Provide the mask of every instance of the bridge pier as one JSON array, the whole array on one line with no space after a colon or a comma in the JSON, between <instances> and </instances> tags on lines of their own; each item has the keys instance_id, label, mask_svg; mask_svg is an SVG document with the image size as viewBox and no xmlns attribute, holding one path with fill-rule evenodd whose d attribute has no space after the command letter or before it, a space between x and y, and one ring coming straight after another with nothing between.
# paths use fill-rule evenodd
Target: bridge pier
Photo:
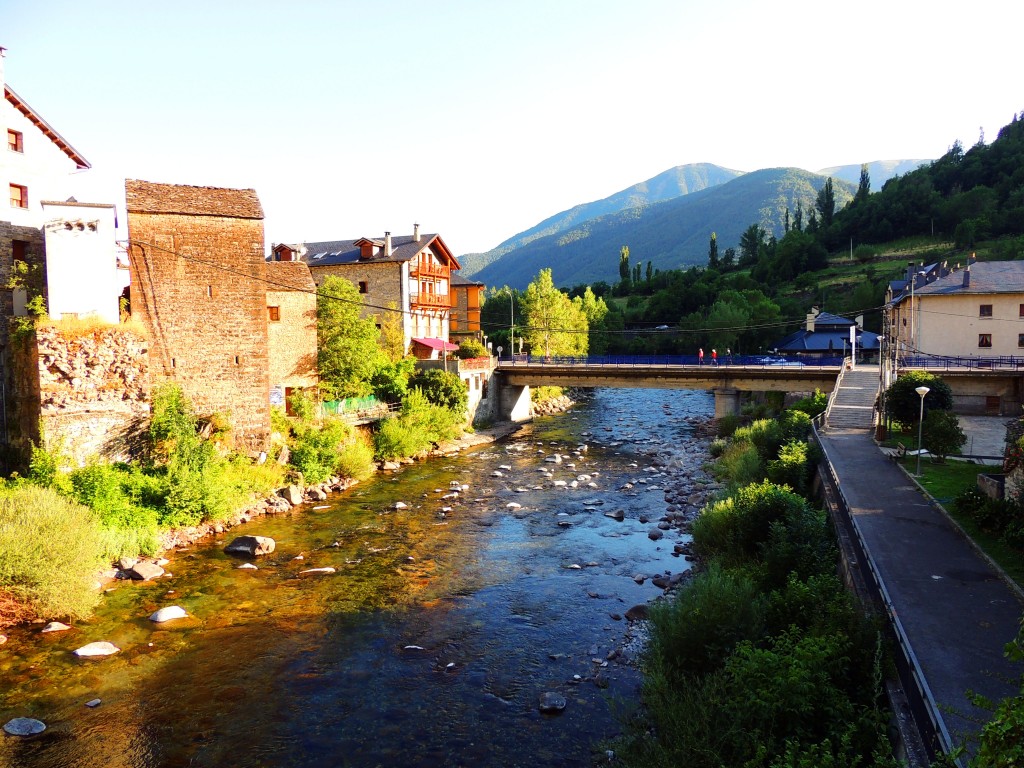
<instances>
[{"instance_id":1,"label":"bridge pier","mask_svg":"<svg viewBox=\"0 0 1024 768\"><path fill-rule=\"evenodd\" d=\"M497 407L499 419L519 422L529 420L531 411L531 394L529 385L517 385L509 384L505 376L495 375L498 393L498 400Z\"/></svg>"},{"instance_id":2,"label":"bridge pier","mask_svg":"<svg viewBox=\"0 0 1024 768\"><path fill-rule=\"evenodd\" d=\"M713 388L715 412L714 414L716 419L732 415L738 415L740 412L740 390L732 388Z\"/></svg>"}]
</instances>

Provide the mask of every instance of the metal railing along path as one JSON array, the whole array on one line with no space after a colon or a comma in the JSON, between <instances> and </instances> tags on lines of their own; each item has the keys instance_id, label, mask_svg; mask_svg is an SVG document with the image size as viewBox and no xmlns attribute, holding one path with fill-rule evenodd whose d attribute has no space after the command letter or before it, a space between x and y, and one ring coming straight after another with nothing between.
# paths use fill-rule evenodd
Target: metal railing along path
<instances>
[{"instance_id":1,"label":"metal railing along path","mask_svg":"<svg viewBox=\"0 0 1024 768\"><path fill-rule=\"evenodd\" d=\"M705 368L712 367L749 368L835 368L843 365L844 358L840 356L820 357L806 357L763 355L721 355L715 362L706 354L702 361L697 355L615 355L593 356L549 356L529 354L521 354L513 356L505 355L499 359L499 364L516 364L602 367L686 367Z\"/></svg>"}]
</instances>

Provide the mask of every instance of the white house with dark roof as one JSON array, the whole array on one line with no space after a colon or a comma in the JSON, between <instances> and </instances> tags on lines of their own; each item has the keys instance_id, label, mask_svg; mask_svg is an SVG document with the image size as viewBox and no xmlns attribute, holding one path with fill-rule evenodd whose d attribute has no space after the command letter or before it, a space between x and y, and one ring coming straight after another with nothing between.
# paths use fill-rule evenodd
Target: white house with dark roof
<instances>
[{"instance_id":1,"label":"white house with dark roof","mask_svg":"<svg viewBox=\"0 0 1024 768\"><path fill-rule=\"evenodd\" d=\"M851 328L855 336L858 358L877 355L879 348L879 338L877 334L861 329L855 320L820 311L813 307L806 319L804 327L772 345L780 353L819 357L845 356L851 348Z\"/></svg>"},{"instance_id":2,"label":"white house with dark roof","mask_svg":"<svg viewBox=\"0 0 1024 768\"><path fill-rule=\"evenodd\" d=\"M272 248L271 261L301 261L307 264L318 287L327 275L334 274L349 280L357 287L364 301L363 315L376 317L379 326L385 313L396 312L401 314L406 350L411 350L418 358L435 359L458 348L449 341L449 324L453 295L451 284L452 272L461 268L458 262L439 234L423 234L415 224L412 235L374 237L298 244L280 243Z\"/></svg>"},{"instance_id":3,"label":"white house with dark roof","mask_svg":"<svg viewBox=\"0 0 1024 768\"><path fill-rule=\"evenodd\" d=\"M936 265L909 268L907 278L900 287L891 286L891 335L902 355L979 357L1024 356L1024 261L1002 261L976 262L972 260L962 269Z\"/></svg>"}]
</instances>

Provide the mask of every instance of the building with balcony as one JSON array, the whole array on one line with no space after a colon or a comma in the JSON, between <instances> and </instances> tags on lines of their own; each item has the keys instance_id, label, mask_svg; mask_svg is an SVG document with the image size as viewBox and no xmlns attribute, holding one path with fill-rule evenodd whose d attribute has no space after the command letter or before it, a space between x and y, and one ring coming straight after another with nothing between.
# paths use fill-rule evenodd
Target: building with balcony
<instances>
[{"instance_id":1,"label":"building with balcony","mask_svg":"<svg viewBox=\"0 0 1024 768\"><path fill-rule=\"evenodd\" d=\"M449 341L449 322L452 309L452 273L461 267L439 234L422 234L415 224L412 235L392 236L389 231L382 237L362 237L357 239L294 244L283 243L273 246L271 260L279 262L301 261L307 264L315 282L319 286L327 275L337 275L350 281L356 286L363 300L363 316L376 318L379 327L386 312L400 313L406 351L426 359L437 359L458 348Z\"/></svg>"},{"instance_id":2,"label":"building with balcony","mask_svg":"<svg viewBox=\"0 0 1024 768\"><path fill-rule=\"evenodd\" d=\"M451 279L451 294L450 333L451 341L458 343L467 339L481 339L480 313L485 285L453 273Z\"/></svg>"}]
</instances>

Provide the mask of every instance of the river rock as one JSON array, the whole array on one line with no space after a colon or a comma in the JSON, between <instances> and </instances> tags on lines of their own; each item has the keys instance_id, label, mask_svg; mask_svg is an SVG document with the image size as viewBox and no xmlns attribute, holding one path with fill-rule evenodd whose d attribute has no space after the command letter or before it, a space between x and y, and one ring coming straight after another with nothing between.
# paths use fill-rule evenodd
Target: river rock
<instances>
[{"instance_id":1,"label":"river rock","mask_svg":"<svg viewBox=\"0 0 1024 768\"><path fill-rule=\"evenodd\" d=\"M629 621L633 621L646 620L649 615L649 607L645 604L638 604L627 610L624 617Z\"/></svg>"},{"instance_id":2,"label":"river rock","mask_svg":"<svg viewBox=\"0 0 1024 768\"><path fill-rule=\"evenodd\" d=\"M300 504L304 501L302 491L297 485L293 484L279 490L279 494L293 506Z\"/></svg>"},{"instance_id":3,"label":"river rock","mask_svg":"<svg viewBox=\"0 0 1024 768\"><path fill-rule=\"evenodd\" d=\"M89 708L94 708L98 707L102 703L101 699L95 698L85 703L85 706Z\"/></svg>"},{"instance_id":4,"label":"river rock","mask_svg":"<svg viewBox=\"0 0 1024 768\"><path fill-rule=\"evenodd\" d=\"M111 643L106 641L101 641L88 644L72 652L79 657L99 657L111 655L118 653L120 649Z\"/></svg>"},{"instance_id":5,"label":"river rock","mask_svg":"<svg viewBox=\"0 0 1024 768\"><path fill-rule=\"evenodd\" d=\"M138 580L147 581L161 576L165 573L164 569L153 562L149 561L140 561L131 568L127 570L128 575L134 580Z\"/></svg>"},{"instance_id":6,"label":"river rock","mask_svg":"<svg viewBox=\"0 0 1024 768\"><path fill-rule=\"evenodd\" d=\"M657 528L653 528L648 531L648 538L654 541L662 539L664 535L664 533L661 529Z\"/></svg>"},{"instance_id":7,"label":"river rock","mask_svg":"<svg viewBox=\"0 0 1024 768\"><path fill-rule=\"evenodd\" d=\"M229 554L238 554L251 556L253 557L271 553L275 550L276 542L271 537L254 536L249 535L237 537L227 546L224 551Z\"/></svg>"},{"instance_id":8,"label":"river rock","mask_svg":"<svg viewBox=\"0 0 1024 768\"><path fill-rule=\"evenodd\" d=\"M605 516L613 519L620 522L624 521L624 510L619 509L613 512L605 513Z\"/></svg>"},{"instance_id":9,"label":"river rock","mask_svg":"<svg viewBox=\"0 0 1024 768\"><path fill-rule=\"evenodd\" d=\"M258 570L258 568L255 564L251 563L246 563L239 565L237 569L248 570Z\"/></svg>"},{"instance_id":10,"label":"river rock","mask_svg":"<svg viewBox=\"0 0 1024 768\"><path fill-rule=\"evenodd\" d=\"M174 605L162 608L153 613L149 618L152 622L161 623L176 619L187 618L188 614L182 607Z\"/></svg>"},{"instance_id":11,"label":"river rock","mask_svg":"<svg viewBox=\"0 0 1024 768\"><path fill-rule=\"evenodd\" d=\"M545 692L539 696L539 711L546 713L557 713L563 711L566 706L566 699L559 694L552 692Z\"/></svg>"},{"instance_id":12,"label":"river rock","mask_svg":"<svg viewBox=\"0 0 1024 768\"><path fill-rule=\"evenodd\" d=\"M57 621L51 621L44 626L41 630L42 633L58 632L70 630L72 627Z\"/></svg>"},{"instance_id":13,"label":"river rock","mask_svg":"<svg viewBox=\"0 0 1024 768\"><path fill-rule=\"evenodd\" d=\"M393 471L397 470L401 468L401 464L399 462L391 461L386 461L381 464L381 469L387 471Z\"/></svg>"},{"instance_id":14,"label":"river rock","mask_svg":"<svg viewBox=\"0 0 1024 768\"><path fill-rule=\"evenodd\" d=\"M46 725L42 722L33 718L19 717L7 722L3 727L4 731L11 735L25 737L35 735L42 732L46 729Z\"/></svg>"},{"instance_id":15,"label":"river rock","mask_svg":"<svg viewBox=\"0 0 1024 768\"><path fill-rule=\"evenodd\" d=\"M336 572L336 569L333 567L320 567L316 568L308 569L300 571L300 574L331 574Z\"/></svg>"},{"instance_id":16,"label":"river rock","mask_svg":"<svg viewBox=\"0 0 1024 768\"><path fill-rule=\"evenodd\" d=\"M393 504L393 509L398 510L403 510L408 508L408 504L402 501L398 501Z\"/></svg>"}]
</instances>

